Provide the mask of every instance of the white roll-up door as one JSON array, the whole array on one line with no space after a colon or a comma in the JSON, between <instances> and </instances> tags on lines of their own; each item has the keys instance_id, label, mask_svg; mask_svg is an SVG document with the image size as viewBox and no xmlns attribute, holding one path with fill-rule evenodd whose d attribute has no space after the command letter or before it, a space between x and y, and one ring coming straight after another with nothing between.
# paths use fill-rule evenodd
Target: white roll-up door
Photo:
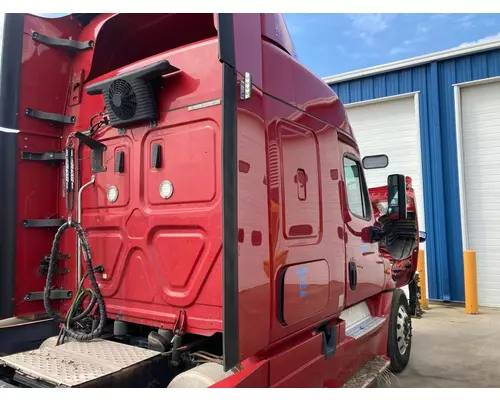
<instances>
[{"instance_id":1,"label":"white roll-up door","mask_svg":"<svg viewBox=\"0 0 500 400\"><path fill-rule=\"evenodd\" d=\"M464 233L468 249L476 251L478 294L479 305L500 307L500 152L500 82L491 82L461 88L461 121L462 169L462 191L465 195L463 201L466 207Z\"/></svg>"},{"instance_id":2,"label":"white roll-up door","mask_svg":"<svg viewBox=\"0 0 500 400\"><path fill-rule=\"evenodd\" d=\"M385 186L387 182L387 176L391 174L403 174L412 178L412 184L416 193L417 209L420 230L425 231L423 185L421 161L421 153L418 108L418 95L412 93L411 95L350 104L346 106L349 120L360 149L361 157L372 155L385 154L390 158L388 168L365 171L368 187ZM425 250L425 242L420 247ZM404 291L408 294L407 287Z\"/></svg>"}]
</instances>

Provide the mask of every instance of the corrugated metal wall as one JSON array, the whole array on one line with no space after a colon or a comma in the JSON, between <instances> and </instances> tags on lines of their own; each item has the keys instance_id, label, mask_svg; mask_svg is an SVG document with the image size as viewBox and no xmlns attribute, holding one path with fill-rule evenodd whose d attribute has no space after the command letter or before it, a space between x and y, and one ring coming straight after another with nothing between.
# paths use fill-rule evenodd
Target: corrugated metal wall
<instances>
[{"instance_id":1,"label":"corrugated metal wall","mask_svg":"<svg viewBox=\"0 0 500 400\"><path fill-rule=\"evenodd\" d=\"M454 94L453 84L500 76L500 49L487 52L436 62L416 67L330 85L344 103L350 103L412 92L419 91L419 108L425 212L427 236L427 268L429 287L429 297L436 300L455 301L464 301L463 256L461 229L455 123Z\"/></svg>"}]
</instances>

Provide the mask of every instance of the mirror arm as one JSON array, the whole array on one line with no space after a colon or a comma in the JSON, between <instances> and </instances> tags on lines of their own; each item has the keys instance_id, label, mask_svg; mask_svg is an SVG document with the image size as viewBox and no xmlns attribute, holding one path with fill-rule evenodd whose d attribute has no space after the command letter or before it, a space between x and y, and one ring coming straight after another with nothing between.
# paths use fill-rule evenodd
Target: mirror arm
<instances>
[{"instance_id":1,"label":"mirror arm","mask_svg":"<svg viewBox=\"0 0 500 400\"><path fill-rule=\"evenodd\" d=\"M374 241L374 242L378 242L382 240L387 234L388 232L385 231L381 228L373 226L372 229L372 237Z\"/></svg>"},{"instance_id":2,"label":"mirror arm","mask_svg":"<svg viewBox=\"0 0 500 400\"><path fill-rule=\"evenodd\" d=\"M376 226L371 226L367 228L365 228L363 237L364 241L364 242L373 243L380 242L388 233L381 228Z\"/></svg>"}]
</instances>

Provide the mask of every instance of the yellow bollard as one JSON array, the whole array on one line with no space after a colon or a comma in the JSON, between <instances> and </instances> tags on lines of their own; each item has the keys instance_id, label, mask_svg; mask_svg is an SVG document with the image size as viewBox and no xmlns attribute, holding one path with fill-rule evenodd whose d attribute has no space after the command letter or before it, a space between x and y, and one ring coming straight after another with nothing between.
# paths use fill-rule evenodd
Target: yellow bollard
<instances>
[{"instance_id":1,"label":"yellow bollard","mask_svg":"<svg viewBox=\"0 0 500 400\"><path fill-rule=\"evenodd\" d=\"M425 253L423 249L419 250L417 270L419 274L419 282L421 301L421 309L428 309L427 293L426 286L425 260Z\"/></svg>"},{"instance_id":2,"label":"yellow bollard","mask_svg":"<svg viewBox=\"0 0 500 400\"><path fill-rule=\"evenodd\" d=\"M476 252L468 250L464 252L464 273L465 295L465 314L478 314L478 305L477 284L476 261Z\"/></svg>"}]
</instances>

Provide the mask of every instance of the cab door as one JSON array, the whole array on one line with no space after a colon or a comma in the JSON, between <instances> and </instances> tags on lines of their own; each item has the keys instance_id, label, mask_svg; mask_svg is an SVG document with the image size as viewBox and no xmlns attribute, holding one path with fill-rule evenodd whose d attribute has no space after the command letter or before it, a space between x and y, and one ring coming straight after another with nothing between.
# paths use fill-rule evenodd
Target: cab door
<instances>
[{"instance_id":1,"label":"cab door","mask_svg":"<svg viewBox=\"0 0 500 400\"><path fill-rule=\"evenodd\" d=\"M353 147L343 142L339 142L342 181L341 185L342 189L342 202L344 225L344 235L346 250L346 290L345 307L352 305L380 292L385 282L384 262L380 255L377 243L363 243L361 233L363 229L373 225L375 221L370 203L369 195L361 162L357 151Z\"/></svg>"}]
</instances>

